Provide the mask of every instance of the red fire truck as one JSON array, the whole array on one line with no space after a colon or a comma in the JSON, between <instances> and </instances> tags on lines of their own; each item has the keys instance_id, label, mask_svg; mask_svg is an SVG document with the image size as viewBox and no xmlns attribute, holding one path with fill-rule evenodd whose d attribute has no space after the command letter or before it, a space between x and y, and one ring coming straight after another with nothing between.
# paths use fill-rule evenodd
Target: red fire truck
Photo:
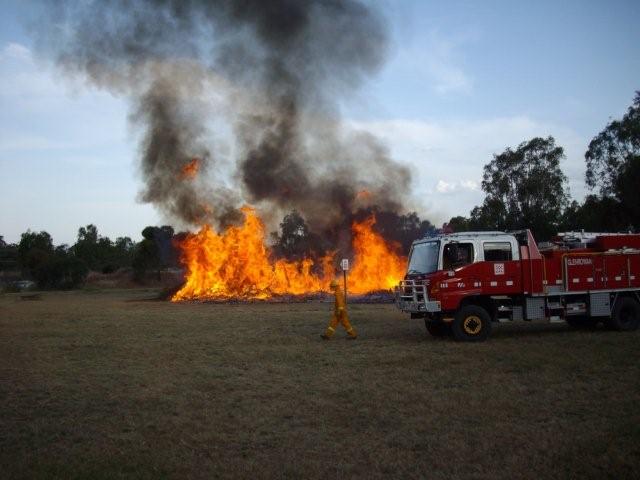
<instances>
[{"instance_id":1,"label":"red fire truck","mask_svg":"<svg viewBox=\"0 0 640 480\"><path fill-rule=\"evenodd\" d=\"M640 324L640 234L606 234L575 232L560 234L551 242L538 246L529 230L512 232L466 232L428 237L415 241L411 248L406 276L395 290L397 306L413 318L424 318L427 330L434 336L452 335L458 341L482 341L489 337L494 322L524 321L565 322L576 328L594 327L601 321L610 329L625 331L636 330Z\"/></svg>"}]
</instances>

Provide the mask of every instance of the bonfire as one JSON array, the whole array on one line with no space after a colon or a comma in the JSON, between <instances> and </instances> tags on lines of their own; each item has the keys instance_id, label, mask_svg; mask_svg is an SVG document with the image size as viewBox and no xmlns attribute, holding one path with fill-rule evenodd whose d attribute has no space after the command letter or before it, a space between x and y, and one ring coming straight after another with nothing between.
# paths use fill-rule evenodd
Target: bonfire
<instances>
[{"instance_id":1,"label":"bonfire","mask_svg":"<svg viewBox=\"0 0 640 480\"><path fill-rule=\"evenodd\" d=\"M298 261L275 259L273 253L266 243L264 224L253 208L246 206L241 209L245 219L240 226L231 226L219 234L210 225L205 225L196 233L188 235L179 245L186 270L186 281L182 288L172 297L172 301L197 300L266 299L284 295L306 295L329 291L329 283L335 278L338 261L337 252L330 252L317 259L306 258ZM398 253L398 246L387 242L374 230L375 217L371 216L365 220L352 224L353 267L348 276L347 291L352 294L366 294L383 290L390 290L404 274L406 259Z\"/></svg>"}]
</instances>

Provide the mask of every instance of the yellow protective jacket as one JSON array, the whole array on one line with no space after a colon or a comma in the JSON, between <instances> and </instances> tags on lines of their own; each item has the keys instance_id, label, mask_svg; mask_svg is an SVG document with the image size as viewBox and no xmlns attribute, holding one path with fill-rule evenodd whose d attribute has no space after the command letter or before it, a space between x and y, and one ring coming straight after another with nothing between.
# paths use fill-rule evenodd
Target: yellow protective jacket
<instances>
[{"instance_id":1,"label":"yellow protective jacket","mask_svg":"<svg viewBox=\"0 0 640 480\"><path fill-rule=\"evenodd\" d=\"M345 295L339 285L335 290L334 313L335 315L339 315L343 310L346 314L346 306Z\"/></svg>"}]
</instances>

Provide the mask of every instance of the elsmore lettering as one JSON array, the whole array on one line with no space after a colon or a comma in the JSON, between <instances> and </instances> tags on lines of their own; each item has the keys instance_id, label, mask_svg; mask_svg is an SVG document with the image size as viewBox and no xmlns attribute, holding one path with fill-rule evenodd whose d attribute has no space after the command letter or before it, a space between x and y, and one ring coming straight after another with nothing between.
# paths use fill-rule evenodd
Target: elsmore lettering
<instances>
[{"instance_id":1,"label":"elsmore lettering","mask_svg":"<svg viewBox=\"0 0 640 480\"><path fill-rule=\"evenodd\" d=\"M567 263L572 266L579 265L592 265L592 259L590 258L570 258Z\"/></svg>"}]
</instances>

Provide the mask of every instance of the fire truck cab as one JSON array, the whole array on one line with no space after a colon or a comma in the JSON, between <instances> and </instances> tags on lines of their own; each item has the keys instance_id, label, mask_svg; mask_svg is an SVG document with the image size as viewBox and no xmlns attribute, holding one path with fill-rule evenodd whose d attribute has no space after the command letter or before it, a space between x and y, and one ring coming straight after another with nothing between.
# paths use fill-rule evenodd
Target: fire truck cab
<instances>
[{"instance_id":1,"label":"fire truck cab","mask_svg":"<svg viewBox=\"0 0 640 480\"><path fill-rule=\"evenodd\" d=\"M515 232L465 232L427 237L415 241L411 247L406 275L395 290L397 307L415 318L423 318L428 331L435 336L452 335L458 341L482 341L489 337L493 323L516 321L565 322L576 328L592 328L600 322L614 330L636 330L640 324L640 235L573 232L560 234L550 243L538 247L529 229Z\"/></svg>"}]
</instances>

